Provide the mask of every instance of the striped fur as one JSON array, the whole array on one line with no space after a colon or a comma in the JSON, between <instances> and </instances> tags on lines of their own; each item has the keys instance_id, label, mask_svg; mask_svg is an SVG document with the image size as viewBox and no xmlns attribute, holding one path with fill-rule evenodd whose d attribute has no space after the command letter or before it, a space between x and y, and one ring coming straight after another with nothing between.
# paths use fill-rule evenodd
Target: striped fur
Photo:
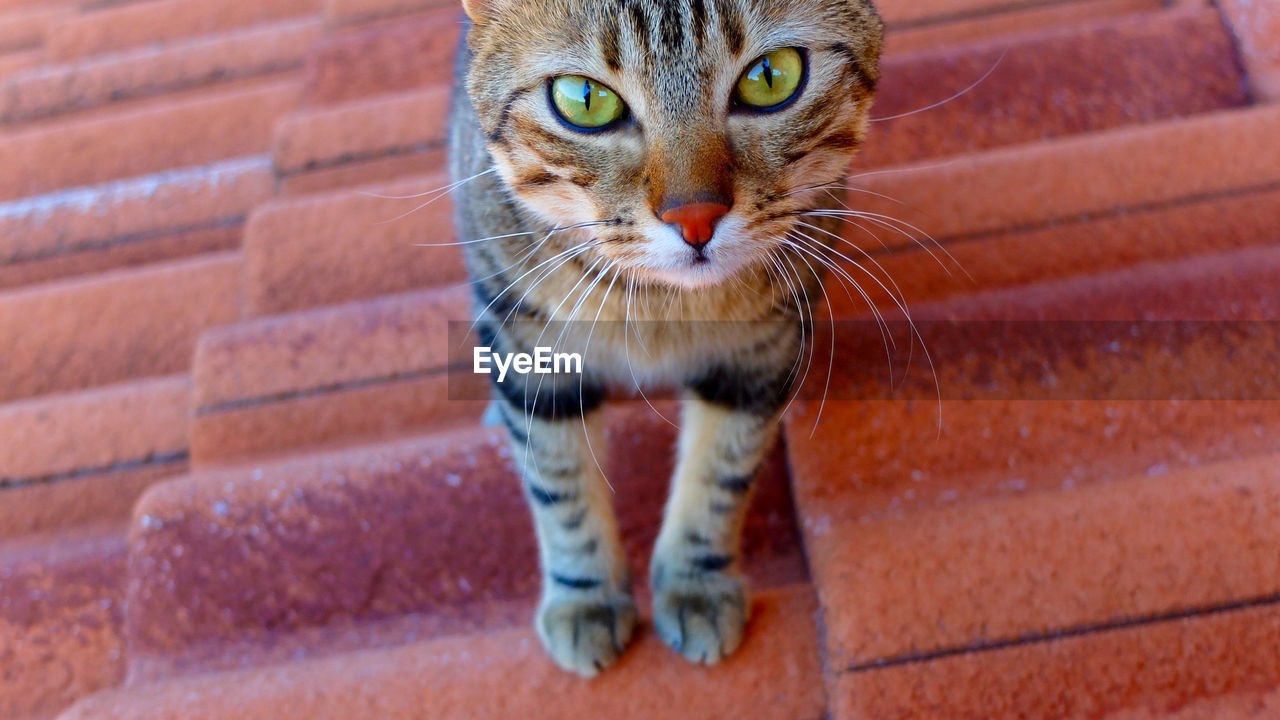
<instances>
[{"instance_id":1,"label":"striped fur","mask_svg":"<svg viewBox=\"0 0 1280 720\"><path fill-rule=\"evenodd\" d=\"M733 652L742 638L749 606L739 567L738 541L754 478L797 377L813 301L820 298L822 250L831 246L834 221L798 215L839 202L819 186L839 183L864 136L878 72L882 24L867 1L851 0L466 0L473 23L459 57L451 143L451 173L462 184L456 194L457 221L474 284L480 339L500 352L529 352L541 345L584 355L583 376L515 376L494 384L495 398L521 468L541 550L544 591L535 626L552 657L567 669L591 676L617 659L631 636L637 613L599 459L604 452L597 411L609 387L676 386L685 390L679 461L650 572L657 632L690 660L713 663ZM782 111L761 114L730 102L738 76L760 55L782 47L803 48L809 65L802 96ZM616 91L631 108L627 121L602 133L578 133L557 120L548 102L548 81L565 74L588 76ZM717 202L730 207L701 259L660 216L668 208L691 202ZM809 237L800 247L786 238L797 230Z\"/></svg>"}]
</instances>

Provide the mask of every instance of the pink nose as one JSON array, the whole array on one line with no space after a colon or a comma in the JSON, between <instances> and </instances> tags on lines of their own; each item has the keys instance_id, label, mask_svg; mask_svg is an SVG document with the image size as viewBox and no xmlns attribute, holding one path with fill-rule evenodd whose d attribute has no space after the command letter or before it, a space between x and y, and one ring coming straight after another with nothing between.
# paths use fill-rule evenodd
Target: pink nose
<instances>
[{"instance_id":1,"label":"pink nose","mask_svg":"<svg viewBox=\"0 0 1280 720\"><path fill-rule=\"evenodd\" d=\"M719 219L729 212L730 208L722 204L703 202L683 205L664 212L661 216L663 222L680 225L685 242L696 248L700 248L711 240L715 226Z\"/></svg>"}]
</instances>

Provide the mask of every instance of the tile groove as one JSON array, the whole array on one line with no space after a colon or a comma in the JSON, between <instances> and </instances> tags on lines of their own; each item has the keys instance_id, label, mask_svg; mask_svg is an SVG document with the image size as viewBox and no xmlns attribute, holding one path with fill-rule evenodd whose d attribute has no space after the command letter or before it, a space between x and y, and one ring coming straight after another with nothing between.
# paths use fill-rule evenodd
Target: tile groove
<instances>
[{"instance_id":1,"label":"tile groove","mask_svg":"<svg viewBox=\"0 0 1280 720\"><path fill-rule=\"evenodd\" d=\"M183 449L152 454L142 458L101 466L83 468L40 476L24 478L12 478L0 477L0 491L42 485L49 485L93 476L120 473L144 468L184 462L189 459L189 452Z\"/></svg>"},{"instance_id":2,"label":"tile groove","mask_svg":"<svg viewBox=\"0 0 1280 720\"><path fill-rule=\"evenodd\" d=\"M1194 607L1154 614L1125 617L1110 621L1082 625L960 646L946 647L931 651L908 653L851 665L839 674L856 674L902 666L918 664L946 658L990 652L1121 630L1150 626L1180 620L1211 616L1264 607L1280 606L1280 592L1267 595L1212 605Z\"/></svg>"}]
</instances>

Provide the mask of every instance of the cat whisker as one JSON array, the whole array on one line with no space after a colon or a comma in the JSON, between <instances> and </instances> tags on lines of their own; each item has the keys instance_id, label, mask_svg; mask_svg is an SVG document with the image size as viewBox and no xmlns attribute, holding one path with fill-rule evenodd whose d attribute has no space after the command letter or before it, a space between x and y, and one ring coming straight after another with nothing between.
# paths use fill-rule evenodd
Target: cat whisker
<instances>
[{"instance_id":1,"label":"cat whisker","mask_svg":"<svg viewBox=\"0 0 1280 720\"><path fill-rule=\"evenodd\" d=\"M457 181L445 187L418 195L418 197L432 196L427 201L396 217L383 221L377 224L390 224L405 218L429 206L438 200L448 195L456 189L482 176L494 172L494 168L466 179ZM384 199L416 199L412 197L401 198L390 197ZM376 195L368 195L372 197L379 197Z\"/></svg>"},{"instance_id":2,"label":"cat whisker","mask_svg":"<svg viewBox=\"0 0 1280 720\"><path fill-rule=\"evenodd\" d=\"M973 278L963 266L945 246L925 231L906 221L887 215L866 211L817 210L806 214L842 219L848 222L853 217L863 219L895 232L915 243L929 254L949 276L952 275L951 269L919 238L903 229L904 227L925 237L939 250L972 282Z\"/></svg>"},{"instance_id":3,"label":"cat whisker","mask_svg":"<svg viewBox=\"0 0 1280 720\"><path fill-rule=\"evenodd\" d=\"M445 186L415 194L400 196L384 195L363 190L355 190L356 194L378 199L393 200L402 200L417 199L440 192L448 192L476 179L483 176L496 172L496 168L490 168L489 170L483 171L465 179L457 181Z\"/></svg>"},{"instance_id":4,"label":"cat whisker","mask_svg":"<svg viewBox=\"0 0 1280 720\"><path fill-rule=\"evenodd\" d=\"M412 246L425 248L444 247L463 246L498 240L541 234L541 231L529 231L488 237L448 243L417 243ZM608 221L594 221L556 228L554 232L560 232L608 224Z\"/></svg>"},{"instance_id":5,"label":"cat whisker","mask_svg":"<svg viewBox=\"0 0 1280 720\"><path fill-rule=\"evenodd\" d=\"M634 280L629 278L627 282L627 287L625 299L624 322L624 355L627 360L628 368L633 384L643 400L654 413L665 422L673 427L679 427L656 408L647 396L635 373L634 367L631 360L628 329L630 324L631 308L636 289ZM651 357L637 330L637 339L646 353L646 357Z\"/></svg>"},{"instance_id":6,"label":"cat whisker","mask_svg":"<svg viewBox=\"0 0 1280 720\"><path fill-rule=\"evenodd\" d=\"M798 369L800 360L806 357L804 369L798 377L794 392L781 414L785 415L800 393L811 369L814 355L814 326L811 304L803 290L803 281L797 268L784 253L779 253L779 265L790 282L790 278L794 276L797 284L793 290L796 300L801 322L801 345L797 357L797 362L792 369ZM806 343L805 334L806 326L809 332L809 338ZM794 275L786 273L787 266ZM806 311L808 319L805 323ZM785 267L780 261L785 261Z\"/></svg>"},{"instance_id":7,"label":"cat whisker","mask_svg":"<svg viewBox=\"0 0 1280 720\"><path fill-rule=\"evenodd\" d=\"M827 312L830 329L829 348L829 356L824 389L815 422L811 432L811 439L815 434L824 409L830 385L834 363L835 341L834 343L835 330L834 315L832 311L830 300L824 284L819 282L819 286L827 306ZM822 276L802 254L801 259L816 278ZM816 340L816 326L815 328L815 336L814 353L817 349ZM797 393L793 398L799 394L800 388L797 388ZM819 256L819 263L823 262Z\"/></svg>"},{"instance_id":8,"label":"cat whisker","mask_svg":"<svg viewBox=\"0 0 1280 720\"><path fill-rule=\"evenodd\" d=\"M801 331L800 346L797 350L796 358L793 362L787 377L788 382L799 378L800 365L803 361L805 342L805 329L803 323L803 312L801 308L802 303L799 296L791 282L791 278L786 272L779 258L779 252L775 251L767 257L773 268L784 291L792 296L796 306L796 311L800 319L800 327Z\"/></svg>"},{"instance_id":9,"label":"cat whisker","mask_svg":"<svg viewBox=\"0 0 1280 720\"><path fill-rule=\"evenodd\" d=\"M997 59L984 75L969 86L955 94L939 102L911 111L890 116L870 119L872 123L889 121L904 118L938 108L959 98L978 87L991 76L1004 60L1008 52L1008 48L1005 48Z\"/></svg>"},{"instance_id":10,"label":"cat whisker","mask_svg":"<svg viewBox=\"0 0 1280 720\"><path fill-rule=\"evenodd\" d=\"M600 304L589 331L583 350L584 359L588 355L591 342L601 314L610 294L618 279L616 268L620 261L616 260L604 269L600 277L609 272L610 267L615 268L612 279L603 294ZM607 478L607 474L603 468L596 454L591 441L590 433L587 429L585 413L582 406L583 388L585 373L581 373L579 377L579 386L580 416L588 450L598 470L611 492L616 492Z\"/></svg>"},{"instance_id":11,"label":"cat whisker","mask_svg":"<svg viewBox=\"0 0 1280 720\"><path fill-rule=\"evenodd\" d=\"M938 408L938 429L940 435L942 430L942 398L940 382L936 367L923 336L905 304L905 298L900 298L889 293L895 304L903 315L910 331L911 344L909 348L912 354L908 356L908 363L903 377L905 383L910 370L916 339L920 342L922 350L930 369L934 382ZM844 261L852 264L874 279L875 277L864 268L837 251L824 245L801 233L804 238L815 245L814 247L824 249L841 257ZM887 326L875 305L863 294L878 322ZM835 271L843 272L844 276L849 277L846 271L828 260L827 266ZM888 289L881 284L882 289L888 294ZM892 375L892 365L890 360L890 371Z\"/></svg>"},{"instance_id":12,"label":"cat whisker","mask_svg":"<svg viewBox=\"0 0 1280 720\"><path fill-rule=\"evenodd\" d=\"M872 312L882 336L891 383L893 375L892 348L896 348L896 341L885 318L868 294L850 273L832 259L821 255L820 250L831 250L799 230L795 230L787 234L790 239L810 245L809 251L825 266L831 270L851 301L853 300L848 288L852 286ZM868 272L859 266L864 273Z\"/></svg>"}]
</instances>

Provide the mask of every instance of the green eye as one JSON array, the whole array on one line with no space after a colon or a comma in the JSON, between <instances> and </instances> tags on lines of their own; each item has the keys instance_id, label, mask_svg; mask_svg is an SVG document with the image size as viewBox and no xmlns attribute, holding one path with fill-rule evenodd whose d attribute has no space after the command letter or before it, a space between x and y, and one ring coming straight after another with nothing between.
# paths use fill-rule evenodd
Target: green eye
<instances>
[{"instance_id":1,"label":"green eye","mask_svg":"<svg viewBox=\"0 0 1280 720\"><path fill-rule=\"evenodd\" d=\"M791 99L796 95L804 76L805 67L804 58L798 50L793 48L783 48L769 53L756 60L737 82L736 99L744 105L756 108L767 109L779 106Z\"/></svg>"},{"instance_id":2,"label":"green eye","mask_svg":"<svg viewBox=\"0 0 1280 720\"><path fill-rule=\"evenodd\" d=\"M550 88L552 104L560 118L577 129L590 130L601 129L622 118L626 111L626 105L615 92L593 80L580 76L570 75L555 78L551 83Z\"/></svg>"}]
</instances>

